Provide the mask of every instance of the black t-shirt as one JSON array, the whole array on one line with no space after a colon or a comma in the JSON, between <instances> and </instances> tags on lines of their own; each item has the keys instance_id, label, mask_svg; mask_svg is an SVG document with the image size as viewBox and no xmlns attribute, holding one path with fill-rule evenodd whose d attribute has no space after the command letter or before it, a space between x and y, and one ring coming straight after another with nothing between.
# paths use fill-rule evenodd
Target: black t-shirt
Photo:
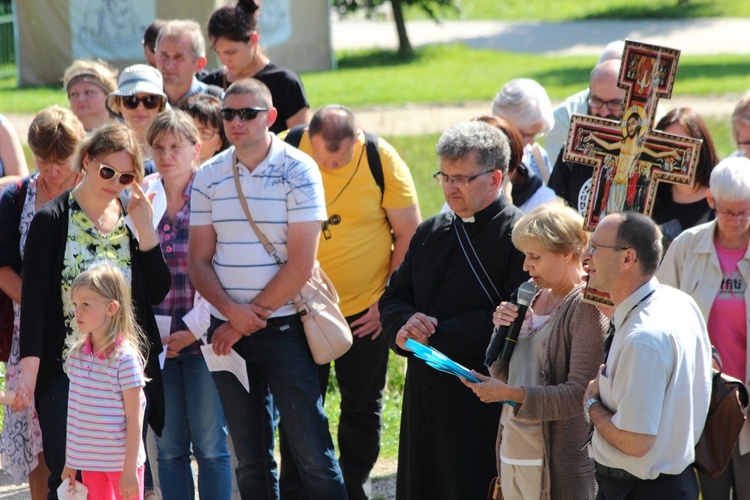
<instances>
[{"instance_id":1,"label":"black t-shirt","mask_svg":"<svg viewBox=\"0 0 750 500\"><path fill-rule=\"evenodd\" d=\"M303 85L297 74L285 68L270 63L252 77L263 82L270 90L274 106L278 111L278 116L270 131L278 134L287 129L286 121L303 108L309 107ZM231 83L226 80L226 74L223 68L202 77L201 81L210 85L216 85L226 90Z\"/></svg>"},{"instance_id":2,"label":"black t-shirt","mask_svg":"<svg viewBox=\"0 0 750 500\"><path fill-rule=\"evenodd\" d=\"M552 189L557 195L565 200L569 205L577 210L581 215L585 215L586 206L591 188L594 167L588 165L571 162L565 162L562 160L563 152L561 151L548 181L548 187Z\"/></svg>"},{"instance_id":3,"label":"black t-shirt","mask_svg":"<svg viewBox=\"0 0 750 500\"><path fill-rule=\"evenodd\" d=\"M683 204L672 201L671 194L671 185L662 183L658 189L651 217L660 227L663 234L662 240L665 251L674 239L685 230L713 220L716 216L705 198L695 202Z\"/></svg>"}]
</instances>

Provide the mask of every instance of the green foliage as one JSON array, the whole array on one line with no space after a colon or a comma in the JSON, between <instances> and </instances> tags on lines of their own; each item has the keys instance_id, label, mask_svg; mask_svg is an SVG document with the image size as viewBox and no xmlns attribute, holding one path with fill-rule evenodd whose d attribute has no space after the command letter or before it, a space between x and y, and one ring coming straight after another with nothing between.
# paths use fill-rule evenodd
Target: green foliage
<instances>
[{"instance_id":1,"label":"green foliage","mask_svg":"<svg viewBox=\"0 0 750 500\"><path fill-rule=\"evenodd\" d=\"M460 11L459 7L454 0L395 0L401 4L404 9L409 8L411 13L418 11L423 15L425 15L437 21L442 17L446 15L458 15ZM367 17L372 17L376 15L375 9L387 3L391 3L393 0L332 0L332 5L340 14L345 15L360 11L364 11Z\"/></svg>"}]
</instances>

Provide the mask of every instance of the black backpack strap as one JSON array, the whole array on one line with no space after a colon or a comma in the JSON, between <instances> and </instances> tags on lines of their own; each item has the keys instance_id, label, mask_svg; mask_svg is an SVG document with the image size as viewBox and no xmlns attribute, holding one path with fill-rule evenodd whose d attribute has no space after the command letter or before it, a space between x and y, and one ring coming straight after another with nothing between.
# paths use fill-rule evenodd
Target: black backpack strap
<instances>
[{"instance_id":1,"label":"black backpack strap","mask_svg":"<svg viewBox=\"0 0 750 500\"><path fill-rule=\"evenodd\" d=\"M365 145L367 156L369 166L373 177L381 191L381 201L383 196L385 185L382 165L378 143L378 137L374 134L368 132L364 132L365 138ZM284 140L288 144L295 147L299 147L302 137L308 126L304 124L290 128Z\"/></svg>"},{"instance_id":2,"label":"black backpack strap","mask_svg":"<svg viewBox=\"0 0 750 500\"><path fill-rule=\"evenodd\" d=\"M214 96L220 99L224 96L224 91L225 90L220 87L215 85L207 84L207 87L205 91L206 94Z\"/></svg>"},{"instance_id":3,"label":"black backpack strap","mask_svg":"<svg viewBox=\"0 0 750 500\"><path fill-rule=\"evenodd\" d=\"M307 124L303 124L290 128L284 140L288 144L296 148L298 148L304 133L307 129Z\"/></svg>"},{"instance_id":4,"label":"black backpack strap","mask_svg":"<svg viewBox=\"0 0 750 500\"><path fill-rule=\"evenodd\" d=\"M374 134L368 132L364 132L365 138L365 144L369 166L373 177L381 191L381 202L384 194L385 186L383 170L379 150L378 141L378 137Z\"/></svg>"}]
</instances>

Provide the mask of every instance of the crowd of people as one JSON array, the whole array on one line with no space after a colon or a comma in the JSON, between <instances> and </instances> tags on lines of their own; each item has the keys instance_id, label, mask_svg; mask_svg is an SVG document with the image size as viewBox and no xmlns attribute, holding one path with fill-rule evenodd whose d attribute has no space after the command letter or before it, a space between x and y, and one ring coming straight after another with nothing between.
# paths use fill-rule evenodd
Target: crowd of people
<instances>
[{"instance_id":1,"label":"crowd of people","mask_svg":"<svg viewBox=\"0 0 750 500\"><path fill-rule=\"evenodd\" d=\"M504 499L750 498L750 430L744 427L726 471L717 479L693 471L694 449L705 423L711 391L712 345L722 357L724 373L749 380L747 286L750 232L750 92L737 105L731 119L736 151L721 162L703 118L690 108L674 109L658 117L657 130L702 140L692 185L658 184L650 217L633 211L603 213L593 234L583 228L592 188L592 167L564 160L565 137L573 113L620 120L626 112L625 91L617 85L623 42L608 44L584 88L554 109L542 85L524 77L506 82L488 106L490 114L450 126L435 145L440 169L432 176L446 198L442 211L423 220L411 171L389 142L365 131L347 106L320 102L313 113L299 75L272 63L261 48L255 0L241 0L212 12L207 24L208 40L223 69L206 73L206 42L197 21L156 19L143 35L144 63L117 72L104 61L75 60L62 76L70 107L49 106L36 114L26 136L36 167L30 176L17 134L0 115L0 290L13 301L13 327L6 376L7 401L0 445L3 467L17 481L29 482L32 499L57 498L58 487L87 488L89 498L154 500L158 483L162 499L195 498L192 458L197 462L199 498L230 499L235 487L242 498L371 499L371 473L378 457L389 352L406 358L396 486L398 498L485 498L489 484L499 485ZM318 263L334 284L354 340L350 350L331 364L315 365L293 300ZM471 378L439 372L413 355L409 340L434 348L471 371ZM519 324L512 356L485 360L492 337ZM332 437L324 408L331 372L341 395L338 435ZM207 358L232 354L245 361L245 377L209 369ZM527 308L518 307L515 294L522 285L535 290ZM609 295L609 306L584 300L588 287ZM156 436L155 463L147 457L149 427ZM273 451L278 430L280 465ZM271 242L263 246L252 225Z\"/></svg>"}]
</instances>

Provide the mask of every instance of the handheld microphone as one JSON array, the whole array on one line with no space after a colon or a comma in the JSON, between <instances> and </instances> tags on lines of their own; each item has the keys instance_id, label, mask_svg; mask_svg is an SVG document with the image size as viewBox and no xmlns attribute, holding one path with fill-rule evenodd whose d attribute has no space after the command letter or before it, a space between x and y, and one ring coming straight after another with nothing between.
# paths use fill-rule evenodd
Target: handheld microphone
<instances>
[{"instance_id":1,"label":"handheld microphone","mask_svg":"<svg viewBox=\"0 0 750 500\"><path fill-rule=\"evenodd\" d=\"M515 321L509 325L503 325L496 327L494 334L486 352L485 362L485 366L490 367L495 360L499 358L504 361L509 361L513 351L528 308L537 292L537 288L530 282L523 282L516 291L517 295L516 304L518 307L518 315Z\"/></svg>"}]
</instances>

